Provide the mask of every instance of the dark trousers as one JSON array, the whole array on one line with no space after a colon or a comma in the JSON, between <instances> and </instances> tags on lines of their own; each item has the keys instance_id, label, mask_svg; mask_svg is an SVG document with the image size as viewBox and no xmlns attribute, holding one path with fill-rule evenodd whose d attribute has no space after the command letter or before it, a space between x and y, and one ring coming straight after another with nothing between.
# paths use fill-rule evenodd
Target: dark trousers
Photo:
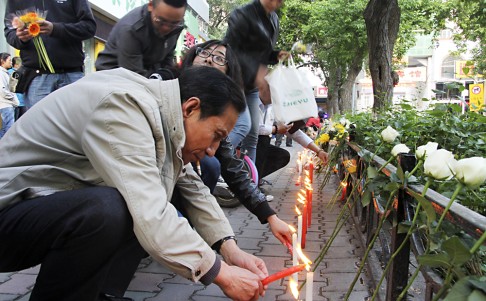
<instances>
[{"instance_id":1,"label":"dark trousers","mask_svg":"<svg viewBox=\"0 0 486 301\"><path fill-rule=\"evenodd\" d=\"M282 148L270 144L271 136L261 135L258 137L257 152L256 162L255 164L259 175L261 179L268 175L284 167L289 163L290 159L290 153L286 150Z\"/></svg>"},{"instance_id":2,"label":"dark trousers","mask_svg":"<svg viewBox=\"0 0 486 301\"><path fill-rule=\"evenodd\" d=\"M83 189L56 193L52 195L18 202L0 210L0 272L16 271L42 264L30 300L43 300L84 301L97 300L100 292L123 296L140 261L146 254L133 233L133 222L124 200L116 189L107 187L93 187Z\"/></svg>"}]
</instances>

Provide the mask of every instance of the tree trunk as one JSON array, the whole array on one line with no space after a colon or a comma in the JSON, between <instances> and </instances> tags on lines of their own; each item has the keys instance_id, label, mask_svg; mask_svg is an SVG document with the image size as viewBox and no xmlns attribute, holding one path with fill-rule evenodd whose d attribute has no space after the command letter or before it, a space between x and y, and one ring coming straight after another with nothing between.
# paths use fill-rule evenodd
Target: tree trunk
<instances>
[{"instance_id":1,"label":"tree trunk","mask_svg":"<svg viewBox=\"0 0 486 301\"><path fill-rule=\"evenodd\" d=\"M341 77L341 69L338 67L329 72L330 76L326 80L328 88L328 99L327 104L329 118L336 114L340 113L338 102L339 102L340 79Z\"/></svg>"},{"instance_id":2,"label":"tree trunk","mask_svg":"<svg viewBox=\"0 0 486 301\"><path fill-rule=\"evenodd\" d=\"M398 5L398 0L370 0L365 10L364 15L367 30L370 68L374 98L373 110L377 110L384 107L387 103L391 103L393 94L392 63L392 58L393 50L398 34L400 19L400 9Z\"/></svg>"},{"instance_id":3,"label":"tree trunk","mask_svg":"<svg viewBox=\"0 0 486 301\"><path fill-rule=\"evenodd\" d=\"M342 86L341 91L341 113L352 113L353 111L353 96L355 81L358 75L362 68L363 57L366 50L362 47L356 51L356 55L353 60L350 66L345 80Z\"/></svg>"}]
</instances>

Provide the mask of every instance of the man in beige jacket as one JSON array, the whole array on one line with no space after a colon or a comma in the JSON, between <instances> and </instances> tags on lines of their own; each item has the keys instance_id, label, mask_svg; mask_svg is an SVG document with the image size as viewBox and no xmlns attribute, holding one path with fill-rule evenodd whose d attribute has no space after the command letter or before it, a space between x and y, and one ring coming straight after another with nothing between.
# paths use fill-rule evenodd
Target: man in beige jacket
<instances>
[{"instance_id":1,"label":"man in beige jacket","mask_svg":"<svg viewBox=\"0 0 486 301\"><path fill-rule=\"evenodd\" d=\"M35 106L9 131L0 144L0 272L20 270L39 264L41 268L31 298L36 300L129 300L121 298L139 262L145 252L183 277L206 284L215 283L231 298L237 300L256 300L264 291L260 280L268 275L264 262L238 248L230 225L214 198L192 169L184 166L207 155L213 156L221 141L232 129L238 116L245 108L245 99L237 85L220 71L209 67L196 67L185 70L179 79L165 82L146 78L124 69L97 72L49 95ZM171 204L172 200L180 203L187 213L195 231ZM210 246L222 255L225 262L219 260ZM107 294L121 297L113 299Z\"/></svg>"}]
</instances>

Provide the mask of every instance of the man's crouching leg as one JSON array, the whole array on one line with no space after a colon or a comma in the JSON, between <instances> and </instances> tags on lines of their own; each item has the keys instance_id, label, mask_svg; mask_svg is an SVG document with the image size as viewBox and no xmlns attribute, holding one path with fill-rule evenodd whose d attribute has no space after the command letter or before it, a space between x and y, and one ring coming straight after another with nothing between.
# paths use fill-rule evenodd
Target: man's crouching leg
<instances>
[{"instance_id":1,"label":"man's crouching leg","mask_svg":"<svg viewBox=\"0 0 486 301\"><path fill-rule=\"evenodd\" d=\"M133 232L133 222L124 200L116 189L107 187L93 187L77 190L60 192L47 196L21 201L0 210L0 271L4 272L20 270L42 264L30 300L97 300L101 292L113 295L123 295L141 259L145 253L139 244Z\"/></svg>"}]
</instances>

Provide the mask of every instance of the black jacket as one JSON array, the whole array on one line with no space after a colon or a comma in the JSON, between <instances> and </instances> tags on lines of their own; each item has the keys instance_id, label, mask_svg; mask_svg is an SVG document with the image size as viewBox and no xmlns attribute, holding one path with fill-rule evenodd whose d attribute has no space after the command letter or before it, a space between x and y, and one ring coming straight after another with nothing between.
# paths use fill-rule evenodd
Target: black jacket
<instances>
[{"instance_id":1,"label":"black jacket","mask_svg":"<svg viewBox=\"0 0 486 301\"><path fill-rule=\"evenodd\" d=\"M82 47L82 41L93 37L96 30L96 23L87 0L76 0L64 1L46 0L42 1L36 0L9 0L6 7L4 32L7 42L15 48L20 50L20 56L24 66L34 69L40 69L37 52L35 48L33 40L23 43L16 35L16 29L11 26L11 22L14 15L19 12L26 9L33 8L43 11L47 11L46 20L53 23L53 30L50 36L41 35L41 37L54 70L80 68L84 65L84 55Z\"/></svg>"},{"instance_id":2,"label":"black jacket","mask_svg":"<svg viewBox=\"0 0 486 301\"><path fill-rule=\"evenodd\" d=\"M221 174L230 189L244 206L258 218L261 223L266 223L268 217L275 214L275 211L271 208L266 200L265 195L259 190L257 185L251 181L246 170L243 169L243 160L236 158L236 152L228 138L222 140L215 156L219 161L221 165Z\"/></svg>"},{"instance_id":3,"label":"black jacket","mask_svg":"<svg viewBox=\"0 0 486 301\"><path fill-rule=\"evenodd\" d=\"M256 75L259 65L272 65L278 63L278 56L279 50L274 50L279 32L279 22L277 14L273 12L267 15L259 0L254 1L236 9L231 14L228 23L228 29L224 39L231 47L235 52L241 66L243 79L246 91L249 91L255 88L254 83Z\"/></svg>"},{"instance_id":4,"label":"black jacket","mask_svg":"<svg viewBox=\"0 0 486 301\"><path fill-rule=\"evenodd\" d=\"M146 4L132 10L119 20L110 33L104 49L98 56L95 65L97 70L107 70L122 67L148 77L160 68L171 67L174 63L174 53L179 36L183 28L176 29L163 37L156 36L151 20L150 12L148 12L148 5Z\"/></svg>"}]
</instances>

